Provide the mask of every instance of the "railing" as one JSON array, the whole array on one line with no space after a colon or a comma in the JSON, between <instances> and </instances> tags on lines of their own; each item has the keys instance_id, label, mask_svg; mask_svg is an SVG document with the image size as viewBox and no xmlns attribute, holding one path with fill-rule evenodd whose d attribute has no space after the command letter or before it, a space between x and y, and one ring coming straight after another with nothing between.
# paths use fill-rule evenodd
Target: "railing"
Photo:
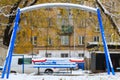
<instances>
[{"instance_id":1,"label":"railing","mask_svg":"<svg viewBox=\"0 0 120 80\"><path fill-rule=\"evenodd\" d=\"M61 34L72 34L73 32L73 26L67 25L69 26L62 25L61 28Z\"/></svg>"}]
</instances>

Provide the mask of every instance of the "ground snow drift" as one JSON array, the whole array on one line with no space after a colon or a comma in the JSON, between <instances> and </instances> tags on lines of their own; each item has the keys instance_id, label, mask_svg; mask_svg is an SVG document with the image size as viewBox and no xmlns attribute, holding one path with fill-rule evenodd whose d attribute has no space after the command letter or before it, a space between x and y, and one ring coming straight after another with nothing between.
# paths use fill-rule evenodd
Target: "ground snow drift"
<instances>
[{"instance_id":1,"label":"ground snow drift","mask_svg":"<svg viewBox=\"0 0 120 80\"><path fill-rule=\"evenodd\" d=\"M11 72L9 79L0 79L1 80L120 80L120 72L116 73L113 77L113 75L107 75L107 73L103 73L89 74L85 72L81 71L77 70L79 71L73 71L72 74L74 75L71 75L67 76L69 75L66 76L62 74L63 75L56 74L58 75L41 75L27 74L22 74L16 73L18 74L12 74Z\"/></svg>"}]
</instances>

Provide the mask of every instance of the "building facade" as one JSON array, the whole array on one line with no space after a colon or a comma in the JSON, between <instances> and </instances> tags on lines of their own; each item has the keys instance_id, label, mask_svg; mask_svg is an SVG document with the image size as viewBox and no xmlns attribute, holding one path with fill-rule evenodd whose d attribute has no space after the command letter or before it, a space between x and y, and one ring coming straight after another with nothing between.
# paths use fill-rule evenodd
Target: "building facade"
<instances>
[{"instance_id":1,"label":"building facade","mask_svg":"<svg viewBox=\"0 0 120 80\"><path fill-rule=\"evenodd\" d=\"M15 51L19 52L21 47L21 51L22 50L25 48L32 52L29 53L32 54L38 54L42 57L83 57L87 60L86 62L86 66L89 66L90 63L91 53L96 52L104 52L99 26L96 14L92 14L92 13L77 9L65 8L45 8L37 11L31 12L21 16L22 18L20 25L21 32L18 32L17 41L16 39L16 44L19 43L17 44L21 46L17 49L17 45L15 47ZM120 44L120 38L116 32L111 24L110 20L101 12L105 31L106 38L109 48L110 52L119 52ZM96 7L96 4L94 0L70 0L70 1L78 4L85 5L93 7ZM115 8L116 11L116 5L118 5L114 3L111 3ZM107 0L103 0L103 4L104 2L109 4ZM113 10L111 6L111 12ZM26 46L24 48L24 45L28 45ZM64 1L66 0L62 0L60 1Z\"/></svg>"}]
</instances>

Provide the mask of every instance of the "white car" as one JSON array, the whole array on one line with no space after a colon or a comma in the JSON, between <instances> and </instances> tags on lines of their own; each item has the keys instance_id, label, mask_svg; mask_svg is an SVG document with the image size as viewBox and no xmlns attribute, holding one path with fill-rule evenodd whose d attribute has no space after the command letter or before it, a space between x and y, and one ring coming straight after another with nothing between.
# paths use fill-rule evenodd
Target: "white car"
<instances>
[{"instance_id":1,"label":"white car","mask_svg":"<svg viewBox=\"0 0 120 80\"><path fill-rule=\"evenodd\" d=\"M38 68L40 69L32 67L34 66L34 63L32 61L32 57L30 56L13 56L11 66L11 72L17 73L15 72L20 73L37 73L39 69L39 72L48 73L58 72L58 69L56 68Z\"/></svg>"},{"instance_id":2,"label":"white car","mask_svg":"<svg viewBox=\"0 0 120 80\"><path fill-rule=\"evenodd\" d=\"M14 55L12 59L11 68L11 72L26 73L43 73L52 74L54 72L58 72L63 69L69 69L67 68L71 69L75 68L74 69L78 67L77 63L75 62L79 62L84 61L83 59L69 58L52 58L54 57L50 58L42 58L38 56L34 56L33 59L31 55Z\"/></svg>"}]
</instances>

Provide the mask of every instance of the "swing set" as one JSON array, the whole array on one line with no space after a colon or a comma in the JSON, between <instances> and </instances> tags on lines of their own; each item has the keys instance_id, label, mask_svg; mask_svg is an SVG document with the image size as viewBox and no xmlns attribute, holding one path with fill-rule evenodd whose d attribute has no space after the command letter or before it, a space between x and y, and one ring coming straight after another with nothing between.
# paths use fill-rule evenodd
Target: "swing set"
<instances>
[{"instance_id":1,"label":"swing set","mask_svg":"<svg viewBox=\"0 0 120 80\"><path fill-rule=\"evenodd\" d=\"M7 79L9 78L10 69L11 69L12 56L15 42L17 33L18 25L19 27L20 14L26 12L31 11L37 9L43 8L54 7L64 7L62 8L66 7L75 8L83 10L90 12L95 13L98 18L99 25L100 29L100 31L102 38L102 43L103 41L105 55L106 65L108 75L110 75L110 72L112 72L112 75L115 75L114 69L112 63L109 52L105 36L104 31L102 20L100 12L100 9L98 8L94 8L82 5L69 3L47 3L43 4L40 4L27 7L19 9L21 8L18 8L16 15L16 16L15 20L12 34L9 47L7 53L6 59L3 67L2 74L1 78L5 78L5 74Z\"/></svg>"}]
</instances>

